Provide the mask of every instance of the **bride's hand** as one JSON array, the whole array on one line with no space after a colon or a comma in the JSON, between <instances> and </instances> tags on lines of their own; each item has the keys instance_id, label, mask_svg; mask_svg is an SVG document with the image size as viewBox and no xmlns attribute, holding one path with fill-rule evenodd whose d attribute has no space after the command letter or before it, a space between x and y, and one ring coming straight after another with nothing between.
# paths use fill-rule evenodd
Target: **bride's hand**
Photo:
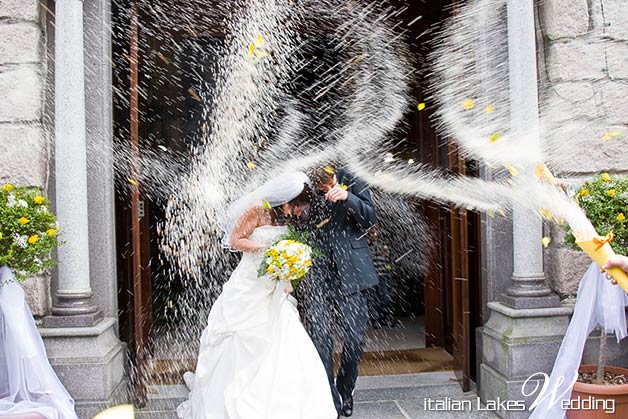
<instances>
[{"instance_id":1,"label":"bride's hand","mask_svg":"<svg viewBox=\"0 0 628 419\"><path fill-rule=\"evenodd\" d=\"M290 282L287 282L286 286L284 290L284 291L286 294L290 294L294 292L294 290Z\"/></svg>"}]
</instances>

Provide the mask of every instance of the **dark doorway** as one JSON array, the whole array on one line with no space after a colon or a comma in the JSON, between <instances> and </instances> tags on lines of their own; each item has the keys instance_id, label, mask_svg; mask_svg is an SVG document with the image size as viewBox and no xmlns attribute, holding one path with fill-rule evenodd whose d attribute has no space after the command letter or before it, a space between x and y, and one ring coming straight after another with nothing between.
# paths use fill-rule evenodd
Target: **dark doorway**
<instances>
[{"instance_id":1,"label":"dark doorway","mask_svg":"<svg viewBox=\"0 0 628 419\"><path fill-rule=\"evenodd\" d=\"M160 254L157 229L167 203L167 196L159 193L159 189L146 189L132 177L134 159L142 159L144 163L154 157L170 156L168 171L185 170L199 135L204 118L201 92L210 91L215 75L215 50L224 40L221 17L212 15L214 10L206 4L186 2L187 12L169 9L168 3L117 1L113 5L114 35L113 54L114 88L114 130L120 157L117 167L117 199L116 203L119 293L121 336L129 345L136 367L142 368L142 359L153 350L149 344L152 333L162 326L177 323L176 308L172 304L178 294L184 291L183 285L167 277L168 263ZM411 205L428 220L436 246L430 258L431 268L425 277L403 276L404 302L393 301L398 317L421 320L406 327L409 333L422 336L424 348L442 348L453 356L441 358L440 367L450 369L454 360L465 390L475 375L475 335L470 332L482 324L481 311L480 220L477 214L414 200ZM429 102L423 110L409 111L405 122L408 128L400 137L395 152L400 158L428 164L457 173L477 176L478 171L473 162L462 161L448 139L437 136ZM398 3L402 21L414 66L414 96L417 103L427 102L425 96L429 83L429 71L426 58L431 51L429 42L439 25L454 12L457 1L443 0L410 5ZM191 359L187 360L173 370L170 379L178 379L180 372L193 367ZM379 363L383 360L375 353L373 363ZM133 9L138 23L133 25ZM408 372L416 372L410 362ZM126 152L135 147L136 154ZM137 383L139 389L147 383Z\"/></svg>"}]
</instances>

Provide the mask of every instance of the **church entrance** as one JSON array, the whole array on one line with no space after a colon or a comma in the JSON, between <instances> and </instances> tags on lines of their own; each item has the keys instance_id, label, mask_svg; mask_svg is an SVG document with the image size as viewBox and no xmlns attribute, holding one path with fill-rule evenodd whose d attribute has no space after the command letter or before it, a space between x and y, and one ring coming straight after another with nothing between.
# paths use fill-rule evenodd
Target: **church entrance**
<instances>
[{"instance_id":1,"label":"church entrance","mask_svg":"<svg viewBox=\"0 0 628 419\"><path fill-rule=\"evenodd\" d=\"M175 9L170 2L120 2L114 3L113 20L115 25L113 51L114 93L114 124L117 149L125 151L117 161L117 199L116 203L119 297L121 336L129 345L133 365L140 373L134 375L138 398L144 399L151 384L180 382L182 373L194 368L196 341L181 341L178 331L182 326L178 296L185 292L184 279L174 280L159 245L159 227L164 218L168 197L160 194L158 187L147 188L139 182L140 170L156 170L151 178L159 179L160 172L184 173L204 122L203 90L215 82L216 48L224 42L225 33L212 7L193 1ZM481 313L480 219L478 214L411 199L407 204L424 223L433 245L425 255L411 251L392 254L381 266L390 273L386 290L393 319L388 323L374 323L368 333L368 347L362 364L361 375L405 374L432 371L456 371L464 390L470 390L470 381L475 379L475 328L482 324ZM437 134L431 118L432 110L427 102L425 108L407 114L405 131L399 137L394 152L396 158L433 165L458 174L478 175L474 162L462 160L453 145ZM429 82L429 69L421 67L430 51L429 42L439 24L455 11L455 1L443 0L408 6L398 2L400 23L415 63L413 89L417 104L427 101L423 96ZM205 313L212 302L199 301L199 312ZM391 241L384 227L380 237Z\"/></svg>"}]
</instances>

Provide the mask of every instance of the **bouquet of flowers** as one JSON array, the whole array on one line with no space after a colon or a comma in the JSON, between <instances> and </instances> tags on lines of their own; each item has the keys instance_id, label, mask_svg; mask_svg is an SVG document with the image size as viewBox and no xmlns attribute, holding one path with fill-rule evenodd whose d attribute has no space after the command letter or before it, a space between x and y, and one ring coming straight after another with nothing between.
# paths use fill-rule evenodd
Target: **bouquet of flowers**
<instances>
[{"instance_id":1,"label":"bouquet of flowers","mask_svg":"<svg viewBox=\"0 0 628 419\"><path fill-rule=\"evenodd\" d=\"M58 237L59 229L55 215L49 211L49 201L43 196L38 188L24 187L19 188L9 184L5 184L0 191L0 266L7 266L11 268L16 278L21 282L30 276L35 275L54 265L55 261L51 260L50 253L59 243Z\"/></svg>"},{"instance_id":2,"label":"bouquet of flowers","mask_svg":"<svg viewBox=\"0 0 628 419\"><path fill-rule=\"evenodd\" d=\"M615 253L628 254L628 198L628 178L622 177L612 177L606 173L602 174L592 180L587 182L577 190L575 196L578 203L595 229L584 227L572 229L573 233L566 236L566 242L576 248L580 248L602 267ZM628 278L618 267L607 270L619 283L628 293Z\"/></svg>"},{"instance_id":3,"label":"bouquet of flowers","mask_svg":"<svg viewBox=\"0 0 628 419\"><path fill-rule=\"evenodd\" d=\"M283 236L265 252L258 274L260 277L267 275L279 281L290 281L293 286L296 286L301 279L306 275L312 265L312 261L318 254L316 249L314 249L307 244L307 234L300 234L292 230L289 233Z\"/></svg>"}]
</instances>

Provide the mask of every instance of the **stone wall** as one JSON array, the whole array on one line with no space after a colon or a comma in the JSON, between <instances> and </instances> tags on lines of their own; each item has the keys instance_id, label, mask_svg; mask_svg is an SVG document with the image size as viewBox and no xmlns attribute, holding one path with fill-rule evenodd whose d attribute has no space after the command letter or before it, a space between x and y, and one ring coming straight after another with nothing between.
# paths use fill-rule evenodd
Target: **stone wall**
<instances>
[{"instance_id":1,"label":"stone wall","mask_svg":"<svg viewBox=\"0 0 628 419\"><path fill-rule=\"evenodd\" d=\"M538 8L544 43L543 47L546 65L541 78L543 84L541 93L548 101L549 106L566 108L588 122L589 129L576 133L566 133L566 139L589 144L575 159L564 159L555 169L559 176L578 183L599 172L628 174L628 43L628 0L544 0ZM563 297L575 295L579 281L591 261L580 252L574 251L561 246L562 241L560 231L553 231L553 243L546 253L546 271L553 289ZM621 137L606 141L602 139L604 134L614 130L621 132Z\"/></svg>"},{"instance_id":2,"label":"stone wall","mask_svg":"<svg viewBox=\"0 0 628 419\"><path fill-rule=\"evenodd\" d=\"M23 186L38 186L46 189L48 178L48 169L49 149L42 121L45 83L44 34L42 29L39 0L0 0L0 99L0 160L0 184L8 182ZM50 304L49 277L44 276L29 279L25 285L26 294L35 316L43 316Z\"/></svg>"}]
</instances>

